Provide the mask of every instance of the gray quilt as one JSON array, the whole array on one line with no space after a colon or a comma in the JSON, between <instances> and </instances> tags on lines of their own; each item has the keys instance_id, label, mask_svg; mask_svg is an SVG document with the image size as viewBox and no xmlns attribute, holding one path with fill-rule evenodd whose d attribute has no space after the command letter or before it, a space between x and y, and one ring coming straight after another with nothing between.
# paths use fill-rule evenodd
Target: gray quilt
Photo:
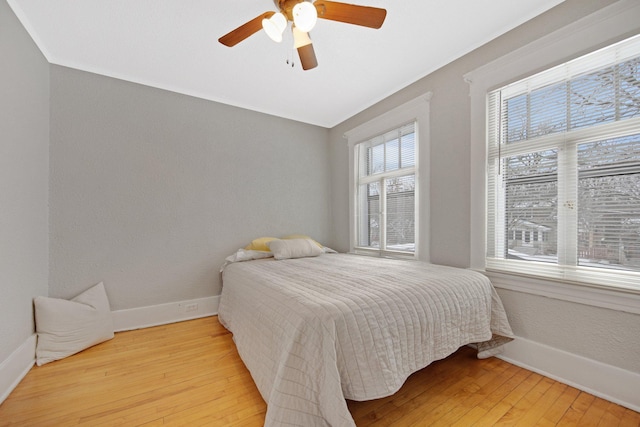
<instances>
[{"instance_id":1,"label":"gray quilt","mask_svg":"<svg viewBox=\"0 0 640 427\"><path fill-rule=\"evenodd\" d=\"M283 260L265 259L231 263L224 268L219 320L232 333L239 353L267 404L265 426L355 426L344 399L369 400L394 394L411 374L471 343L478 343L479 357L488 357L513 336L500 299L488 279L478 272L414 261L384 259L346 254L324 254L317 257Z\"/></svg>"}]
</instances>

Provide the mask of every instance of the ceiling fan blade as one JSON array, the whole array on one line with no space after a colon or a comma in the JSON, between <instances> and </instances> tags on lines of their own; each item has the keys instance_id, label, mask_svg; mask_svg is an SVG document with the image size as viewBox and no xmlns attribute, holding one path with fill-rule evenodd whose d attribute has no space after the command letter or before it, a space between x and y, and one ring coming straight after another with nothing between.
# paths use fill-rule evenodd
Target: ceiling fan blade
<instances>
[{"instance_id":1,"label":"ceiling fan blade","mask_svg":"<svg viewBox=\"0 0 640 427\"><path fill-rule=\"evenodd\" d=\"M362 6L326 0L317 0L314 4L317 10L319 19L320 18L368 27L376 29L381 27L386 17L386 10L384 9L366 6Z\"/></svg>"},{"instance_id":2,"label":"ceiling fan blade","mask_svg":"<svg viewBox=\"0 0 640 427\"><path fill-rule=\"evenodd\" d=\"M298 53L303 70L308 70L317 67L318 64L312 42L307 32L302 32L295 25L291 27L294 41L294 46Z\"/></svg>"},{"instance_id":3,"label":"ceiling fan blade","mask_svg":"<svg viewBox=\"0 0 640 427\"><path fill-rule=\"evenodd\" d=\"M308 70L317 67L318 64L314 49L312 44L307 44L307 45L297 48L298 54L301 62L302 70Z\"/></svg>"},{"instance_id":4,"label":"ceiling fan blade","mask_svg":"<svg viewBox=\"0 0 640 427\"><path fill-rule=\"evenodd\" d=\"M230 47L234 46L244 40L258 31L262 28L262 20L270 18L276 12L270 11L271 12L266 12L249 21L218 39L219 42L224 45Z\"/></svg>"}]
</instances>

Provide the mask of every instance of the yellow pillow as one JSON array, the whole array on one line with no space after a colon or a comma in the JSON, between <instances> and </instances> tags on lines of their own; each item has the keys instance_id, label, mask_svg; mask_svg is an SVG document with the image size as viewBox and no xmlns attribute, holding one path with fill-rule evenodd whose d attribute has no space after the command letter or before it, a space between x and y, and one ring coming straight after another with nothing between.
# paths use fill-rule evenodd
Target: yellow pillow
<instances>
[{"instance_id":1,"label":"yellow pillow","mask_svg":"<svg viewBox=\"0 0 640 427\"><path fill-rule=\"evenodd\" d=\"M244 248L246 250L252 250L268 252L270 251L269 246L268 248L267 243L273 240L277 239L273 237L262 237L260 238L254 239L251 243Z\"/></svg>"},{"instance_id":2,"label":"yellow pillow","mask_svg":"<svg viewBox=\"0 0 640 427\"><path fill-rule=\"evenodd\" d=\"M295 239L306 239L311 240L317 245L321 248L324 246L310 237L305 235L297 234L293 234L282 238L283 239L288 239L286 240Z\"/></svg>"}]
</instances>

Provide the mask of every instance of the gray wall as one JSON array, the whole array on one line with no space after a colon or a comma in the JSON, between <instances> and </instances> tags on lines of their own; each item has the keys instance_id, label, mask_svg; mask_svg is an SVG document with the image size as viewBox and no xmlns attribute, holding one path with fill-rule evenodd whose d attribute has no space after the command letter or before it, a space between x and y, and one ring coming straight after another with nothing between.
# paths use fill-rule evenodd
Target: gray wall
<instances>
[{"instance_id":1,"label":"gray wall","mask_svg":"<svg viewBox=\"0 0 640 427\"><path fill-rule=\"evenodd\" d=\"M481 66L599 9L615 2L611 0L587 1L567 0L559 6L438 70L332 129L330 134L332 173L333 220L334 244L338 250L348 250L348 156L345 132L427 91L433 92L431 103L430 203L421 206L430 210L431 262L462 267L470 267L470 160L470 109L469 86L463 79L463 75ZM513 321L514 331L518 336L636 372L640 372L640 360L637 356L640 345L640 316L514 292L501 290L507 311Z\"/></svg>"},{"instance_id":2,"label":"gray wall","mask_svg":"<svg viewBox=\"0 0 640 427\"><path fill-rule=\"evenodd\" d=\"M47 295L48 256L48 143L49 121L49 65L5 1L1 0L0 6L0 228L0 364L34 332L32 300L36 295Z\"/></svg>"},{"instance_id":3,"label":"gray wall","mask_svg":"<svg viewBox=\"0 0 640 427\"><path fill-rule=\"evenodd\" d=\"M510 324L518 336L594 360L635 372L640 373L640 315L602 308L567 302L535 295L529 295L500 288L499 293L509 315Z\"/></svg>"},{"instance_id":4,"label":"gray wall","mask_svg":"<svg viewBox=\"0 0 640 427\"><path fill-rule=\"evenodd\" d=\"M327 129L58 66L51 66L50 221L51 235L50 296L68 298L103 280L113 309L117 310L218 295L221 287L219 269L227 256L257 237L301 233L309 235L326 244L330 234L330 173Z\"/></svg>"}]
</instances>

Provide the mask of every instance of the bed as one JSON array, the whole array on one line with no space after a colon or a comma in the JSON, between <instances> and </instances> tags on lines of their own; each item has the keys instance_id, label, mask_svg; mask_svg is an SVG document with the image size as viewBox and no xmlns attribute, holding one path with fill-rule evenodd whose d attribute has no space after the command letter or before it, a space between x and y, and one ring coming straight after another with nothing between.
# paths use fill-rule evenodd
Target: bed
<instances>
[{"instance_id":1,"label":"bed","mask_svg":"<svg viewBox=\"0 0 640 427\"><path fill-rule=\"evenodd\" d=\"M239 353L267 405L265 426L356 426L344 400L369 400L388 396L398 391L409 375L454 352L463 345L477 343L478 357L488 357L495 354L513 335L501 302L494 288L484 275L470 270L435 265L416 261L385 259L347 254L323 253L317 256L276 260L271 257L240 262L228 262L223 269L223 287L219 308L219 320L232 334Z\"/></svg>"}]
</instances>

